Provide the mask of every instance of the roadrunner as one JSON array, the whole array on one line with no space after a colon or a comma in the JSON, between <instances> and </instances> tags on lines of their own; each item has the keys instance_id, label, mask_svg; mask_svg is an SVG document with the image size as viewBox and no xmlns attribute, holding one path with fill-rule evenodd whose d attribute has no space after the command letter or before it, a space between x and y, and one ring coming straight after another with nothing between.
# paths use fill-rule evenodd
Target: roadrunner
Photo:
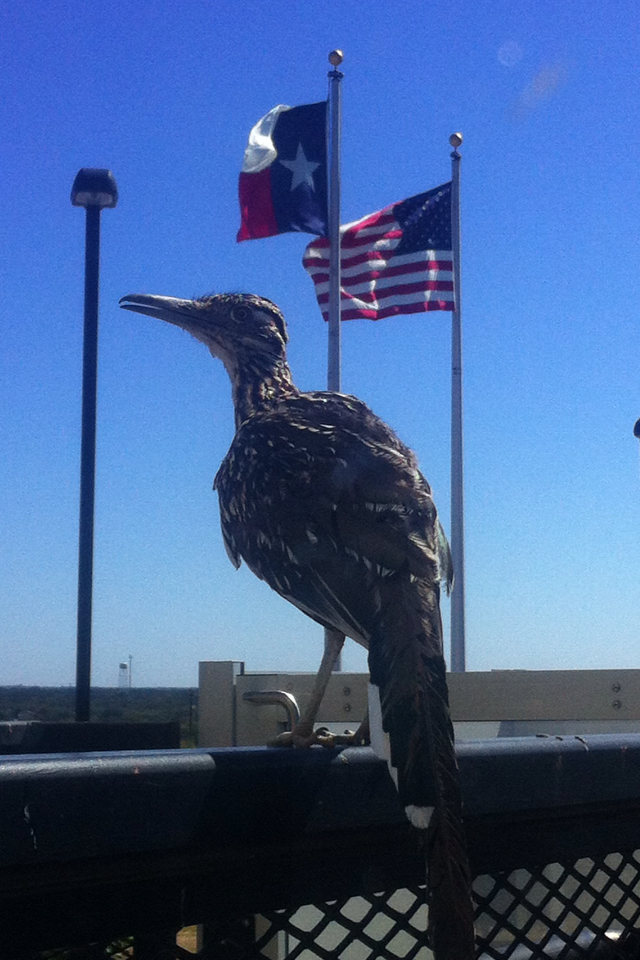
<instances>
[{"instance_id":1,"label":"roadrunner","mask_svg":"<svg viewBox=\"0 0 640 960\"><path fill-rule=\"evenodd\" d=\"M460 818L460 797L446 682L439 601L441 581L451 587L452 573L448 544L438 520L429 485L420 472L414 454L356 397L330 392L302 392L294 385L286 356L287 331L283 315L272 301L248 294L220 294L193 300L133 294L120 300L123 308L165 320L188 331L224 363L232 384L236 434L215 479L225 548L236 568L243 561L273 589L330 631L333 642L327 644L309 708L289 738L291 743L312 743L315 714L345 634L368 649L370 677L369 711L372 746L386 758L409 820L426 837L431 940L437 960L471 960L475 953L468 867Z\"/></svg>"}]
</instances>

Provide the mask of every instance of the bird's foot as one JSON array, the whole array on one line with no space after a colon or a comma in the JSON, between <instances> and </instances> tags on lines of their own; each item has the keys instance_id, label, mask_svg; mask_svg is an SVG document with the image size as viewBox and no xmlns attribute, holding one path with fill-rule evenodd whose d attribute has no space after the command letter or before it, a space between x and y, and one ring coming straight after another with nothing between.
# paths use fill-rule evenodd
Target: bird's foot
<instances>
[{"instance_id":1,"label":"bird's foot","mask_svg":"<svg viewBox=\"0 0 640 960\"><path fill-rule=\"evenodd\" d=\"M308 748L317 744L328 749L340 746L358 746L369 742L368 735L368 730L363 730L362 725L355 731L346 730L342 733L334 733L325 727L320 727L314 730L310 730L302 725L298 725L294 730L284 732L269 741L267 745L271 747L289 747Z\"/></svg>"},{"instance_id":2,"label":"bird's foot","mask_svg":"<svg viewBox=\"0 0 640 960\"><path fill-rule=\"evenodd\" d=\"M322 736L318 741L324 746L328 747L343 746L362 746L369 744L368 734L363 734L360 727L357 731L346 730L341 734L335 734L323 728L315 732Z\"/></svg>"}]
</instances>

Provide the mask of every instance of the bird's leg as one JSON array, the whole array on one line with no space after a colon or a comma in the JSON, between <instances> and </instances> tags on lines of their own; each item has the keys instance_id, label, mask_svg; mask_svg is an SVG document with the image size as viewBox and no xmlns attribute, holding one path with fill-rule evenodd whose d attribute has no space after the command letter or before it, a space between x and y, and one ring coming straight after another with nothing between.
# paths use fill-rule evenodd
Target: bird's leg
<instances>
[{"instance_id":1,"label":"bird's leg","mask_svg":"<svg viewBox=\"0 0 640 960\"><path fill-rule=\"evenodd\" d=\"M364 718L353 735L353 741L354 745L366 745L370 744L370 735L369 714L368 710Z\"/></svg>"},{"instance_id":2,"label":"bird's leg","mask_svg":"<svg viewBox=\"0 0 640 960\"><path fill-rule=\"evenodd\" d=\"M269 742L268 746L310 746L316 743L326 743L326 738L332 736L325 731L314 732L314 725L316 717L336 660L340 653L344 644L345 636L338 631L331 628L325 628L325 645L322 659L307 706L301 718L293 730L284 732Z\"/></svg>"}]
</instances>

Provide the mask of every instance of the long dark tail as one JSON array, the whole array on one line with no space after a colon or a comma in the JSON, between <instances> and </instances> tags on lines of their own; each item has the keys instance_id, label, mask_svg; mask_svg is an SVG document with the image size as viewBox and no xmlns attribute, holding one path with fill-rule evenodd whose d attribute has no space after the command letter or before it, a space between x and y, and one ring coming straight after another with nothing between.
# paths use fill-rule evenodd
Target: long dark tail
<instances>
[{"instance_id":1,"label":"long dark tail","mask_svg":"<svg viewBox=\"0 0 640 960\"><path fill-rule=\"evenodd\" d=\"M471 892L471 881L462 819L461 798L452 726L449 713L444 661L440 657L440 662L432 665L432 727L436 740L435 758L440 795L427 831L427 884L430 938L436 960L472 960L475 956L474 913Z\"/></svg>"},{"instance_id":2,"label":"long dark tail","mask_svg":"<svg viewBox=\"0 0 640 960\"><path fill-rule=\"evenodd\" d=\"M382 610L378 629L370 641L369 662L374 702L378 691L382 729L388 736L388 761L408 817L426 838L427 854L427 885L430 943L436 960L474 960L475 950L470 875L461 816L461 801L453 729L450 717L443 652L438 586L417 588L414 580L410 589L404 589L401 603L397 595ZM375 702L371 710L372 742L376 748Z\"/></svg>"}]
</instances>

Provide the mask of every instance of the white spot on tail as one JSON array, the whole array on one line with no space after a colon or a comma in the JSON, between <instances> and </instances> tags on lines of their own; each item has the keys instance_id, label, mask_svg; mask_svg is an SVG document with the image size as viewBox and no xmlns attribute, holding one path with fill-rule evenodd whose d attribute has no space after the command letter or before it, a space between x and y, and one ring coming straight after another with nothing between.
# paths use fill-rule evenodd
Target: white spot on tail
<instances>
[{"instance_id":1,"label":"white spot on tail","mask_svg":"<svg viewBox=\"0 0 640 960\"><path fill-rule=\"evenodd\" d=\"M405 807L405 812L409 820L413 826L419 829L427 829L429 825L434 809L433 807L421 807L414 805L409 805Z\"/></svg>"},{"instance_id":2,"label":"white spot on tail","mask_svg":"<svg viewBox=\"0 0 640 960\"><path fill-rule=\"evenodd\" d=\"M382 721L380 696L379 687L369 682L368 687L368 702L371 746L377 756L386 761L397 790L398 784L398 776L397 769L391 764L390 743L388 734L383 730ZM423 807L409 804L405 809L405 813L413 826L419 829L427 829L434 809L433 807Z\"/></svg>"},{"instance_id":3,"label":"white spot on tail","mask_svg":"<svg viewBox=\"0 0 640 960\"><path fill-rule=\"evenodd\" d=\"M383 730L379 687L369 682L368 687L368 702L371 746L377 756L386 761L391 775L397 789L398 783L397 769L391 765L390 743L388 734Z\"/></svg>"}]
</instances>

